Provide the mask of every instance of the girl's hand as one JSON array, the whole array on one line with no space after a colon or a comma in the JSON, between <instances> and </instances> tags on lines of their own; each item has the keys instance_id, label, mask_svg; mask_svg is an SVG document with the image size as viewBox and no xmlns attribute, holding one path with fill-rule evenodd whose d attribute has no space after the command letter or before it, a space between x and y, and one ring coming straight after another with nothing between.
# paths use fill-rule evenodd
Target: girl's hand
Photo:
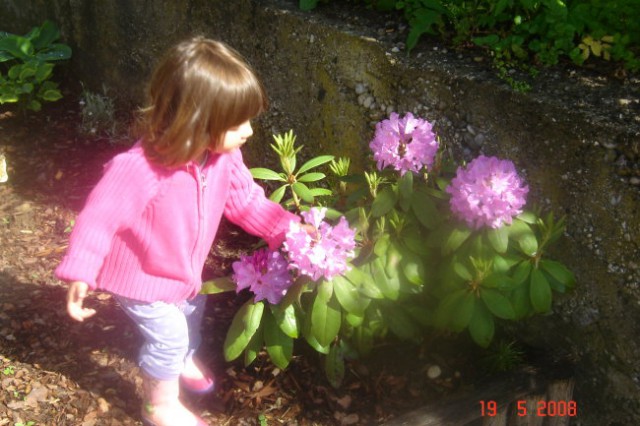
<instances>
[{"instance_id":1,"label":"girl's hand","mask_svg":"<svg viewBox=\"0 0 640 426\"><path fill-rule=\"evenodd\" d=\"M83 302L87 295L89 287L87 283L79 281L75 281L70 283L67 295L67 312L73 319L81 322L94 315L97 312L93 309L83 307Z\"/></svg>"}]
</instances>

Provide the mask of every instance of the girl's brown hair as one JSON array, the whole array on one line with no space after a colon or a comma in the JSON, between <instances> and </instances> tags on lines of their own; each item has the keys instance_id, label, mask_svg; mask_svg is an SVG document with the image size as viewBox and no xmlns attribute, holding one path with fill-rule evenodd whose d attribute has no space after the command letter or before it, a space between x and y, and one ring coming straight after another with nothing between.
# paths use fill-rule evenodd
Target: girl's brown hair
<instances>
[{"instance_id":1,"label":"girl's brown hair","mask_svg":"<svg viewBox=\"0 0 640 426\"><path fill-rule=\"evenodd\" d=\"M140 131L145 154L154 162L170 167L179 166L197 158L209 147L215 150L221 142L226 131L258 115L267 108L268 102L264 88L254 72L238 52L222 42L196 37L172 47L156 67L148 88L148 106L141 111Z\"/></svg>"}]
</instances>

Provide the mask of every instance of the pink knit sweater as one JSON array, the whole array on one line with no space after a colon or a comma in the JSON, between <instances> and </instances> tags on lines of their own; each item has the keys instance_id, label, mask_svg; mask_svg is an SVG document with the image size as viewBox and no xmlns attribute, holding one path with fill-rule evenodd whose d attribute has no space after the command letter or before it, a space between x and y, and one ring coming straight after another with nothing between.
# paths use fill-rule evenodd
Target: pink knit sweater
<instances>
[{"instance_id":1,"label":"pink knit sweater","mask_svg":"<svg viewBox=\"0 0 640 426\"><path fill-rule=\"evenodd\" d=\"M92 192L77 219L71 235L69 249L54 274L63 281L84 281L94 290L103 290L129 298L147 302L158 301L175 302L194 297L201 289L203 267L218 229L222 215L251 234L264 238L272 249L282 244L289 221L300 219L266 198L263 190L253 180L243 161L240 150L211 156L203 168L192 162L178 169L169 169L152 164L147 159L139 143L129 150L117 156L107 164L104 175Z\"/></svg>"}]
</instances>

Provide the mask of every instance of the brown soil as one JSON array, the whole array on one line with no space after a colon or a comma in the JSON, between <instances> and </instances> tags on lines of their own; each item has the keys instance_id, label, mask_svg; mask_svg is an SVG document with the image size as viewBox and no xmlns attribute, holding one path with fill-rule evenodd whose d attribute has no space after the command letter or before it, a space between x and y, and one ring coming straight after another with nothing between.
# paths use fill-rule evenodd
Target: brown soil
<instances>
[{"instance_id":1,"label":"brown soil","mask_svg":"<svg viewBox=\"0 0 640 426\"><path fill-rule=\"evenodd\" d=\"M83 134L77 129L81 120L77 93L67 93L64 100L48 106L42 111L24 116L12 111L0 113L0 152L7 157L9 181L0 185L0 382L0 425L140 425L140 381L135 360L140 337L108 294L93 294L88 302L99 311L95 317L83 323L73 322L65 313L65 286L54 278L52 272L66 249L70 227L87 194L99 177L104 163L116 153L126 149L127 143L100 136ZM318 356L299 344L294 361L286 371L277 370L264 355L247 368L240 362L225 363L221 351L224 334L244 295L224 294L211 297L205 322L206 336L201 356L213 366L218 378L217 391L211 396L186 398L186 402L212 424L229 425L320 425L379 424L399 413L451 392L472 374L459 367L468 361L455 350L449 354L441 347L424 351L419 347L381 347L374 359L348 365L345 383L341 389L333 389L324 377ZM209 275L227 273L231 261L254 241L227 224L204 272ZM427 367L438 364L444 372L436 381L427 378Z\"/></svg>"}]
</instances>

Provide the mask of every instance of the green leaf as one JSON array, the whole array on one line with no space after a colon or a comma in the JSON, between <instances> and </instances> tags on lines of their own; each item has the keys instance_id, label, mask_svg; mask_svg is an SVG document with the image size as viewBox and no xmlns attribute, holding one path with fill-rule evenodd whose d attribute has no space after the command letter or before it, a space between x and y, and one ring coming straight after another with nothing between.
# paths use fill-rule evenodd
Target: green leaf
<instances>
[{"instance_id":1,"label":"green leaf","mask_svg":"<svg viewBox=\"0 0 640 426\"><path fill-rule=\"evenodd\" d=\"M445 192L447 187L450 185L450 179L448 179L438 176L435 180L437 187L443 192Z\"/></svg>"},{"instance_id":2,"label":"green leaf","mask_svg":"<svg viewBox=\"0 0 640 426\"><path fill-rule=\"evenodd\" d=\"M355 314L351 313L346 313L345 318L346 322L352 327L356 328L361 326L362 325L364 321L364 317L363 316L359 316Z\"/></svg>"},{"instance_id":3,"label":"green leaf","mask_svg":"<svg viewBox=\"0 0 640 426\"><path fill-rule=\"evenodd\" d=\"M454 228L449 235L446 240L442 248L443 255L447 255L453 252L457 249L468 239L472 232L468 229L462 228Z\"/></svg>"},{"instance_id":4,"label":"green leaf","mask_svg":"<svg viewBox=\"0 0 640 426\"><path fill-rule=\"evenodd\" d=\"M476 296L471 292L465 291L465 295L461 297L458 304L452 308L453 312L453 319L451 324L453 330L459 332L468 326L475 310L476 302Z\"/></svg>"},{"instance_id":5,"label":"green leaf","mask_svg":"<svg viewBox=\"0 0 640 426\"><path fill-rule=\"evenodd\" d=\"M275 321L283 332L288 336L295 339L299 337L298 324L297 318L295 312L294 305L290 304L285 307L271 305L271 311L275 319Z\"/></svg>"},{"instance_id":6,"label":"green leaf","mask_svg":"<svg viewBox=\"0 0 640 426\"><path fill-rule=\"evenodd\" d=\"M449 326L456 332L462 331L469 323L474 312L475 300L475 296L470 292L465 289L460 289L446 296L439 305L436 311L436 325L441 328Z\"/></svg>"},{"instance_id":7,"label":"green leaf","mask_svg":"<svg viewBox=\"0 0 640 426\"><path fill-rule=\"evenodd\" d=\"M329 346L338 334L341 324L341 310L336 298L332 297L327 301L318 295L315 300L312 308L311 317L311 332L313 336L321 346Z\"/></svg>"},{"instance_id":8,"label":"green leaf","mask_svg":"<svg viewBox=\"0 0 640 426\"><path fill-rule=\"evenodd\" d=\"M1 93L0 96L0 104L5 103L11 103L18 102L19 98L17 94L13 93Z\"/></svg>"},{"instance_id":9,"label":"green leaf","mask_svg":"<svg viewBox=\"0 0 640 426\"><path fill-rule=\"evenodd\" d=\"M335 388L339 388L344 380L345 370L345 366L343 352L339 346L340 345L332 345L324 360L325 374L330 384Z\"/></svg>"},{"instance_id":10,"label":"green leaf","mask_svg":"<svg viewBox=\"0 0 640 426\"><path fill-rule=\"evenodd\" d=\"M538 248L538 242L535 234L531 233L518 239L518 243L523 253L524 253L530 256L534 256L537 252Z\"/></svg>"},{"instance_id":11,"label":"green leaf","mask_svg":"<svg viewBox=\"0 0 640 426\"><path fill-rule=\"evenodd\" d=\"M506 227L503 226L497 229L491 229L487 231L487 236L490 243L495 250L499 253L505 253L507 249L508 245L508 241L509 233Z\"/></svg>"},{"instance_id":12,"label":"green leaf","mask_svg":"<svg viewBox=\"0 0 640 426\"><path fill-rule=\"evenodd\" d=\"M414 253L423 256L427 256L431 254L430 248L421 233L416 230L416 232L410 232L404 233L402 237L402 241L406 247Z\"/></svg>"},{"instance_id":13,"label":"green leaf","mask_svg":"<svg viewBox=\"0 0 640 426\"><path fill-rule=\"evenodd\" d=\"M419 286L424 285L426 272L424 265L420 257L414 255L410 253L405 252L402 256L401 265L402 271L406 279L411 283Z\"/></svg>"},{"instance_id":14,"label":"green leaf","mask_svg":"<svg viewBox=\"0 0 640 426\"><path fill-rule=\"evenodd\" d=\"M541 260L540 264L543 270L550 274L552 277L565 286L572 289L575 285L575 277L573 273L566 266L559 262L551 260Z\"/></svg>"},{"instance_id":15,"label":"green leaf","mask_svg":"<svg viewBox=\"0 0 640 426\"><path fill-rule=\"evenodd\" d=\"M330 207L328 207L326 213L325 212L325 217L330 220L337 220L344 215L343 213ZM315 197L316 196L315 189L311 189ZM327 195L325 194L317 194L320 195ZM315 188L318 189L320 188Z\"/></svg>"},{"instance_id":16,"label":"green leaf","mask_svg":"<svg viewBox=\"0 0 640 426\"><path fill-rule=\"evenodd\" d=\"M509 2L509 0L498 0L495 4L495 10L493 11L493 15L496 16L500 15L504 10L507 6Z\"/></svg>"},{"instance_id":17,"label":"green leaf","mask_svg":"<svg viewBox=\"0 0 640 426\"><path fill-rule=\"evenodd\" d=\"M277 323L273 315L269 314L266 314L264 320L264 338L267 351L273 363L279 368L284 369L287 367L291 359L293 351L293 339L284 333Z\"/></svg>"},{"instance_id":18,"label":"green leaf","mask_svg":"<svg viewBox=\"0 0 640 426\"><path fill-rule=\"evenodd\" d=\"M231 325L225 339L224 348L225 360L230 361L236 359L248 345L251 338L257 330L261 322L262 316L264 309L264 302L259 302L253 303L253 300L249 300L240 308L234 317Z\"/></svg>"},{"instance_id":19,"label":"green leaf","mask_svg":"<svg viewBox=\"0 0 640 426\"><path fill-rule=\"evenodd\" d=\"M34 86L32 83L26 83L21 86L20 91L25 94L32 93L35 87Z\"/></svg>"},{"instance_id":20,"label":"green leaf","mask_svg":"<svg viewBox=\"0 0 640 426\"><path fill-rule=\"evenodd\" d=\"M43 100L51 102L56 101L62 98L63 97L60 91L56 89L52 89L45 91L42 95Z\"/></svg>"},{"instance_id":21,"label":"green leaf","mask_svg":"<svg viewBox=\"0 0 640 426\"><path fill-rule=\"evenodd\" d=\"M40 83L47 79L51 76L54 66L53 64L49 63L42 63L44 64L39 64L36 68L35 77L36 81Z\"/></svg>"},{"instance_id":22,"label":"green leaf","mask_svg":"<svg viewBox=\"0 0 640 426\"><path fill-rule=\"evenodd\" d=\"M396 305L388 305L381 309L381 311L385 322L393 334L404 340L414 339L420 335L420 329L415 324L411 317Z\"/></svg>"},{"instance_id":23,"label":"green leaf","mask_svg":"<svg viewBox=\"0 0 640 426\"><path fill-rule=\"evenodd\" d=\"M65 60L69 59L72 55L72 49L68 45L56 43L47 48L40 51L35 54L36 59L40 61L52 61Z\"/></svg>"},{"instance_id":24,"label":"green leaf","mask_svg":"<svg viewBox=\"0 0 640 426\"><path fill-rule=\"evenodd\" d=\"M30 63L28 63L23 66L20 71L18 78L19 81L25 81L30 78L35 76L38 70L38 68L34 65Z\"/></svg>"},{"instance_id":25,"label":"green leaf","mask_svg":"<svg viewBox=\"0 0 640 426\"><path fill-rule=\"evenodd\" d=\"M357 267L352 267L346 274L342 275L349 280L365 296L371 299L384 299L384 296L380 290L372 280L373 273L372 270L371 263L366 263Z\"/></svg>"},{"instance_id":26,"label":"green leaf","mask_svg":"<svg viewBox=\"0 0 640 426\"><path fill-rule=\"evenodd\" d=\"M530 300L530 289L529 280L523 285L521 285L514 290L513 291L510 297L514 311L515 315L515 319L519 320L528 317L533 311Z\"/></svg>"},{"instance_id":27,"label":"green leaf","mask_svg":"<svg viewBox=\"0 0 640 426\"><path fill-rule=\"evenodd\" d=\"M385 266L381 258L379 257L372 262L371 268L373 280L375 284L385 298L392 300L397 300L399 296L399 280L390 279L385 272Z\"/></svg>"},{"instance_id":28,"label":"green leaf","mask_svg":"<svg viewBox=\"0 0 640 426\"><path fill-rule=\"evenodd\" d=\"M230 276L226 276L204 282L201 289L200 294L215 294L230 291L236 291L236 285Z\"/></svg>"},{"instance_id":29,"label":"green leaf","mask_svg":"<svg viewBox=\"0 0 640 426\"><path fill-rule=\"evenodd\" d=\"M335 156L329 155L322 155L309 160L302 165L296 174L301 174L313 168L317 167L321 165L329 162L333 160Z\"/></svg>"},{"instance_id":30,"label":"green leaf","mask_svg":"<svg viewBox=\"0 0 640 426\"><path fill-rule=\"evenodd\" d=\"M544 313L550 311L552 302L552 292L549 283L543 273L540 269L534 268L531 272L530 293L531 303L536 313Z\"/></svg>"},{"instance_id":31,"label":"green leaf","mask_svg":"<svg viewBox=\"0 0 640 426\"><path fill-rule=\"evenodd\" d=\"M8 70L7 75L8 76L10 80L19 80L19 76L21 73L24 66L26 65L22 64L17 64L19 65L14 65Z\"/></svg>"},{"instance_id":32,"label":"green leaf","mask_svg":"<svg viewBox=\"0 0 640 426\"><path fill-rule=\"evenodd\" d=\"M295 182L291 185L293 190L302 200L303 200L308 203L313 203L314 201L314 197L307 186L304 184L300 182Z\"/></svg>"},{"instance_id":33,"label":"green leaf","mask_svg":"<svg viewBox=\"0 0 640 426\"><path fill-rule=\"evenodd\" d=\"M441 219L435 204L431 197L425 191L415 191L411 199L411 208L419 222L428 229L433 229L440 223Z\"/></svg>"},{"instance_id":34,"label":"green leaf","mask_svg":"<svg viewBox=\"0 0 640 426\"><path fill-rule=\"evenodd\" d=\"M49 46L60 37L60 32L56 24L49 20L47 20L38 28L34 28L32 31L33 37L30 38L36 50L40 50Z\"/></svg>"},{"instance_id":35,"label":"green leaf","mask_svg":"<svg viewBox=\"0 0 640 426\"><path fill-rule=\"evenodd\" d=\"M346 278L353 284L357 287L360 287L364 283L370 280L370 276L369 272L361 266L359 267L353 267L343 275Z\"/></svg>"},{"instance_id":36,"label":"green leaf","mask_svg":"<svg viewBox=\"0 0 640 426\"><path fill-rule=\"evenodd\" d=\"M492 262L493 268L495 272L505 273L509 271L512 267L518 263L521 259L508 256L502 256L498 254L493 257Z\"/></svg>"},{"instance_id":37,"label":"green leaf","mask_svg":"<svg viewBox=\"0 0 640 426\"><path fill-rule=\"evenodd\" d=\"M492 340L495 332L495 324L492 316L482 303L478 303L477 309L475 309L474 314L469 325L469 331L472 338L478 345L485 348L488 347Z\"/></svg>"},{"instance_id":38,"label":"green leaf","mask_svg":"<svg viewBox=\"0 0 640 426\"><path fill-rule=\"evenodd\" d=\"M452 264L452 268L455 273L461 278L466 281L471 281L473 278L471 274L467 268L464 264L454 259Z\"/></svg>"},{"instance_id":39,"label":"green leaf","mask_svg":"<svg viewBox=\"0 0 640 426\"><path fill-rule=\"evenodd\" d=\"M304 337L309 345L315 350L320 353L324 354L328 354L330 349L329 345L321 345L313 335L312 326L312 320L311 315L306 315L304 318Z\"/></svg>"},{"instance_id":40,"label":"green leaf","mask_svg":"<svg viewBox=\"0 0 640 426\"><path fill-rule=\"evenodd\" d=\"M295 179L299 182L315 182L320 180L326 177L327 176L323 173L315 172L311 172L298 177Z\"/></svg>"},{"instance_id":41,"label":"green leaf","mask_svg":"<svg viewBox=\"0 0 640 426\"><path fill-rule=\"evenodd\" d=\"M324 188L311 188L310 191L312 195L312 196L316 197L321 196L330 196L334 194L331 190ZM340 217L343 213L336 211L338 210L333 210L335 216L331 217L330 214L331 209L328 209L326 215L327 218L331 219Z\"/></svg>"},{"instance_id":42,"label":"green leaf","mask_svg":"<svg viewBox=\"0 0 640 426\"><path fill-rule=\"evenodd\" d=\"M400 195L400 199L407 200L411 200L413 193L413 173L409 172L403 175L398 181L398 191Z\"/></svg>"},{"instance_id":43,"label":"green leaf","mask_svg":"<svg viewBox=\"0 0 640 426\"><path fill-rule=\"evenodd\" d=\"M270 200L275 202L276 203L280 203L285 194L286 190L289 185L285 184L276 189L269 197Z\"/></svg>"},{"instance_id":44,"label":"green leaf","mask_svg":"<svg viewBox=\"0 0 640 426\"><path fill-rule=\"evenodd\" d=\"M474 37L472 40L476 45L481 46L489 46L491 47L496 45L500 40L499 36L495 34L489 34L491 35L480 37Z\"/></svg>"},{"instance_id":45,"label":"green leaf","mask_svg":"<svg viewBox=\"0 0 640 426\"><path fill-rule=\"evenodd\" d=\"M515 289L516 285L513 279L504 273L498 272L494 272L485 277L482 282L482 287L488 288L492 288L500 290L508 290Z\"/></svg>"},{"instance_id":46,"label":"green leaf","mask_svg":"<svg viewBox=\"0 0 640 426\"><path fill-rule=\"evenodd\" d=\"M376 241L374 245L374 254L379 257L381 257L385 256L390 246L390 238L389 234L382 234Z\"/></svg>"},{"instance_id":47,"label":"green leaf","mask_svg":"<svg viewBox=\"0 0 640 426\"><path fill-rule=\"evenodd\" d=\"M497 290L484 288L480 291L480 295L486 306L492 314L501 319L514 319L516 315L514 310L511 304L507 298Z\"/></svg>"},{"instance_id":48,"label":"green leaf","mask_svg":"<svg viewBox=\"0 0 640 426\"><path fill-rule=\"evenodd\" d=\"M429 3L432 8L420 7L415 11L409 21L410 30L406 40L407 49L410 51L414 48L421 35L426 33L435 34L434 27L442 23L442 14L437 9L438 1Z\"/></svg>"},{"instance_id":49,"label":"green leaf","mask_svg":"<svg viewBox=\"0 0 640 426\"><path fill-rule=\"evenodd\" d=\"M428 195L436 198L442 200L447 200L451 197L447 193L441 190L433 188L427 187L423 187L422 190L428 194Z\"/></svg>"},{"instance_id":50,"label":"green leaf","mask_svg":"<svg viewBox=\"0 0 640 426\"><path fill-rule=\"evenodd\" d=\"M369 306L371 299L361 294L355 286L347 279L341 276L337 276L332 279L334 292L338 301L347 313L353 314L362 318L367 307Z\"/></svg>"},{"instance_id":51,"label":"green leaf","mask_svg":"<svg viewBox=\"0 0 640 426\"><path fill-rule=\"evenodd\" d=\"M263 345L263 339L262 326L258 329L251 338L247 346L244 351L244 365L247 366L251 364L255 360L262 349Z\"/></svg>"},{"instance_id":52,"label":"green leaf","mask_svg":"<svg viewBox=\"0 0 640 426\"><path fill-rule=\"evenodd\" d=\"M319 0L299 0L299 8L304 11L308 11L314 9L317 5Z\"/></svg>"},{"instance_id":53,"label":"green leaf","mask_svg":"<svg viewBox=\"0 0 640 426\"><path fill-rule=\"evenodd\" d=\"M19 59L23 61L29 60L33 56L34 50L33 45L29 39L19 36L14 35L10 35L10 36L0 39L0 51L5 51L13 57Z\"/></svg>"},{"instance_id":54,"label":"green leaf","mask_svg":"<svg viewBox=\"0 0 640 426\"><path fill-rule=\"evenodd\" d=\"M378 193L376 197L373 201L371 207L371 213L373 217L380 217L384 215L390 211L395 205L397 201L397 196L395 192L392 188L388 187Z\"/></svg>"},{"instance_id":55,"label":"green leaf","mask_svg":"<svg viewBox=\"0 0 640 426\"><path fill-rule=\"evenodd\" d=\"M530 224L534 224L538 221L538 216L534 213L529 211L524 211L516 217L518 218L518 219L526 223Z\"/></svg>"},{"instance_id":56,"label":"green leaf","mask_svg":"<svg viewBox=\"0 0 640 426\"><path fill-rule=\"evenodd\" d=\"M509 234L518 244L523 253L529 256L534 256L538 249L538 243L534 232L528 224L518 219L514 219L511 225L507 226Z\"/></svg>"},{"instance_id":57,"label":"green leaf","mask_svg":"<svg viewBox=\"0 0 640 426\"><path fill-rule=\"evenodd\" d=\"M266 168L251 168L249 170L254 179L269 180L273 180L286 182L286 177L282 174Z\"/></svg>"},{"instance_id":58,"label":"green leaf","mask_svg":"<svg viewBox=\"0 0 640 426\"><path fill-rule=\"evenodd\" d=\"M41 110L42 104L37 100L33 99L28 103L27 108L28 109L36 112Z\"/></svg>"},{"instance_id":59,"label":"green leaf","mask_svg":"<svg viewBox=\"0 0 640 426\"><path fill-rule=\"evenodd\" d=\"M374 340L374 330L369 326L363 326L355 329L355 335L354 339L357 347L358 353L363 356L367 356L373 350Z\"/></svg>"},{"instance_id":60,"label":"green leaf","mask_svg":"<svg viewBox=\"0 0 640 426\"><path fill-rule=\"evenodd\" d=\"M330 300L333 295L333 290L334 286L332 281L322 280L317 286L316 290L317 298L326 303Z\"/></svg>"},{"instance_id":61,"label":"green leaf","mask_svg":"<svg viewBox=\"0 0 640 426\"><path fill-rule=\"evenodd\" d=\"M295 279L293 283L289 288L286 293L283 299L279 302L278 307L280 309L287 307L296 303L299 305L301 304L301 298L304 293L307 292L308 288L307 284L309 282L307 277L300 277Z\"/></svg>"},{"instance_id":62,"label":"green leaf","mask_svg":"<svg viewBox=\"0 0 640 426\"><path fill-rule=\"evenodd\" d=\"M433 311L427 308L422 304L411 304L406 307L407 313L419 324L423 327L434 327L434 316Z\"/></svg>"},{"instance_id":63,"label":"green leaf","mask_svg":"<svg viewBox=\"0 0 640 426\"><path fill-rule=\"evenodd\" d=\"M515 285L520 285L527 282L532 269L532 264L527 261L523 261L517 265L515 269L512 277Z\"/></svg>"},{"instance_id":64,"label":"green leaf","mask_svg":"<svg viewBox=\"0 0 640 426\"><path fill-rule=\"evenodd\" d=\"M366 276L359 271L354 278L353 271L360 269L355 267L345 275L349 280L355 283L354 279L356 279L359 284L357 284L364 295L370 298L375 299L381 299L385 298L385 296L371 277L373 276L373 267L370 263L363 266L367 272ZM362 276L365 279L361 279Z\"/></svg>"},{"instance_id":65,"label":"green leaf","mask_svg":"<svg viewBox=\"0 0 640 426\"><path fill-rule=\"evenodd\" d=\"M388 248L386 255L386 262L384 270L387 276L390 277L397 276L397 272L402 258L402 255L396 244L391 243Z\"/></svg>"}]
</instances>

